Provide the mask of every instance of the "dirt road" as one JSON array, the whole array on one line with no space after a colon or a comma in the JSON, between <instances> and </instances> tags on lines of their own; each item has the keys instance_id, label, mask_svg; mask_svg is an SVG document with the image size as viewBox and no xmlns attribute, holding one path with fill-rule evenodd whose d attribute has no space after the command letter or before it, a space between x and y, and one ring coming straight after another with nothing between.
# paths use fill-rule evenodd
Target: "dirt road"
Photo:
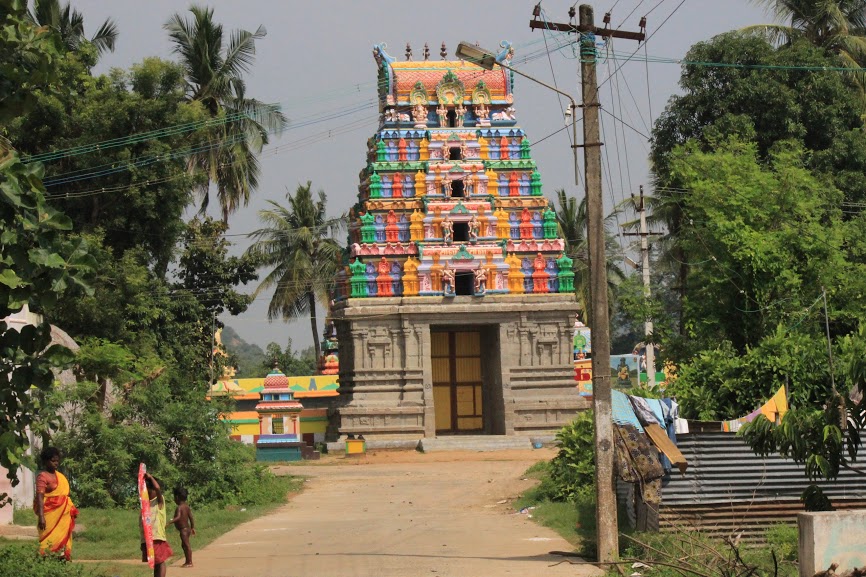
<instances>
[{"instance_id":1,"label":"dirt road","mask_svg":"<svg viewBox=\"0 0 866 577\"><path fill-rule=\"evenodd\" d=\"M193 577L252 577L447 576L474 577L512 575L577 576L601 575L601 571L590 565L551 565L563 559L547 555L550 550L571 550L571 546L552 531L539 526L500 501L513 498L533 481L521 480L523 471L536 461L552 455L544 450L488 453L379 453L358 461L336 456L314 465L284 467L280 472L308 476L307 489L275 513L238 527L195 554L195 569L170 568L170 573Z\"/></svg>"}]
</instances>

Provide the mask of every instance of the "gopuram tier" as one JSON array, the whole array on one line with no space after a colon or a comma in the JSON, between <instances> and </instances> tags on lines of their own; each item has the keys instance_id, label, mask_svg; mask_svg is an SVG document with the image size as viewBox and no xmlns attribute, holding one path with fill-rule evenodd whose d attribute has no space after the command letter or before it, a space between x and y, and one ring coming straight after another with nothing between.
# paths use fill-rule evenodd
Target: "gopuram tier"
<instances>
[{"instance_id":1,"label":"gopuram tier","mask_svg":"<svg viewBox=\"0 0 866 577\"><path fill-rule=\"evenodd\" d=\"M509 434L549 434L570 421L582 405L571 376L571 329L576 311L573 264L566 255L555 213L545 195L529 140L517 124L513 94L513 75L497 64L491 71L461 60L443 60L426 60L398 62L380 45L373 47L379 80L380 128L368 142L366 167L361 171L358 202L350 212L347 264L337 277L333 317L339 334L341 397L333 418L339 434L363 434L367 438L416 438L450 433ZM505 41L496 62L508 62L513 52Z\"/></svg>"}]
</instances>

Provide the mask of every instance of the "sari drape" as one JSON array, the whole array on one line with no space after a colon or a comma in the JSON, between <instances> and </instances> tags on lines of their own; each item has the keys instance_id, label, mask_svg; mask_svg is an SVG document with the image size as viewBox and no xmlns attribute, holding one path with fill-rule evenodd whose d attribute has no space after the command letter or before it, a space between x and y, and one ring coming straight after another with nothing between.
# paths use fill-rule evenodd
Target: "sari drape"
<instances>
[{"instance_id":1,"label":"sari drape","mask_svg":"<svg viewBox=\"0 0 866 577\"><path fill-rule=\"evenodd\" d=\"M69 483L65 476L58 471L56 475L58 483L56 488L52 491L45 493L43 511L46 525L44 530L40 531L39 538L39 545L40 553L62 554L66 560L71 560L72 544L72 535L78 511L69 497L70 488Z\"/></svg>"}]
</instances>

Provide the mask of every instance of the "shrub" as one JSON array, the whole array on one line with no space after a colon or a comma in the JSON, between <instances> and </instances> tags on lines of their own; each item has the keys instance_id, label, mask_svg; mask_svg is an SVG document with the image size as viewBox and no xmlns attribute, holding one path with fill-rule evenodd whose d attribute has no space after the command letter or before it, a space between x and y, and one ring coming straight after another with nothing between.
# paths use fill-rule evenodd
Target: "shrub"
<instances>
[{"instance_id":1,"label":"shrub","mask_svg":"<svg viewBox=\"0 0 866 577\"><path fill-rule=\"evenodd\" d=\"M594 478L595 472L593 411L584 411L569 425L561 429L556 435L559 451L547 468L548 475L543 476L536 493L539 500L578 502L586 504L594 502Z\"/></svg>"},{"instance_id":2,"label":"shrub","mask_svg":"<svg viewBox=\"0 0 866 577\"><path fill-rule=\"evenodd\" d=\"M67 563L56 557L47 556L43 557L39 555L34 546L28 545L15 544L0 548L0 575L20 577L85 577L93 574L84 572L84 568L79 565Z\"/></svg>"}]
</instances>

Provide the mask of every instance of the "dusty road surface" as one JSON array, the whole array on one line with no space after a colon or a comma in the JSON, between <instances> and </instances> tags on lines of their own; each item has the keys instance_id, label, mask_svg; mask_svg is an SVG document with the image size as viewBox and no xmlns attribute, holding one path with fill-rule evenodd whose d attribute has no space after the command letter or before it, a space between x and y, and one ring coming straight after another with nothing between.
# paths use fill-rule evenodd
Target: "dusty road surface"
<instances>
[{"instance_id":1,"label":"dusty road surface","mask_svg":"<svg viewBox=\"0 0 866 577\"><path fill-rule=\"evenodd\" d=\"M572 550L571 545L551 530L542 527L513 510L509 502L533 481L522 480L522 473L534 462L553 455L549 450L484 453L446 453L382 452L357 460L333 456L317 464L280 468L281 473L309 476L305 490L278 511L234 529L194 555L195 568L180 570L178 561L168 572L186 577L390 577L439 576L476 577L512 575L529 576L596 576L603 573L592 565L552 565L564 559L547 554L553 550Z\"/></svg>"}]
</instances>

